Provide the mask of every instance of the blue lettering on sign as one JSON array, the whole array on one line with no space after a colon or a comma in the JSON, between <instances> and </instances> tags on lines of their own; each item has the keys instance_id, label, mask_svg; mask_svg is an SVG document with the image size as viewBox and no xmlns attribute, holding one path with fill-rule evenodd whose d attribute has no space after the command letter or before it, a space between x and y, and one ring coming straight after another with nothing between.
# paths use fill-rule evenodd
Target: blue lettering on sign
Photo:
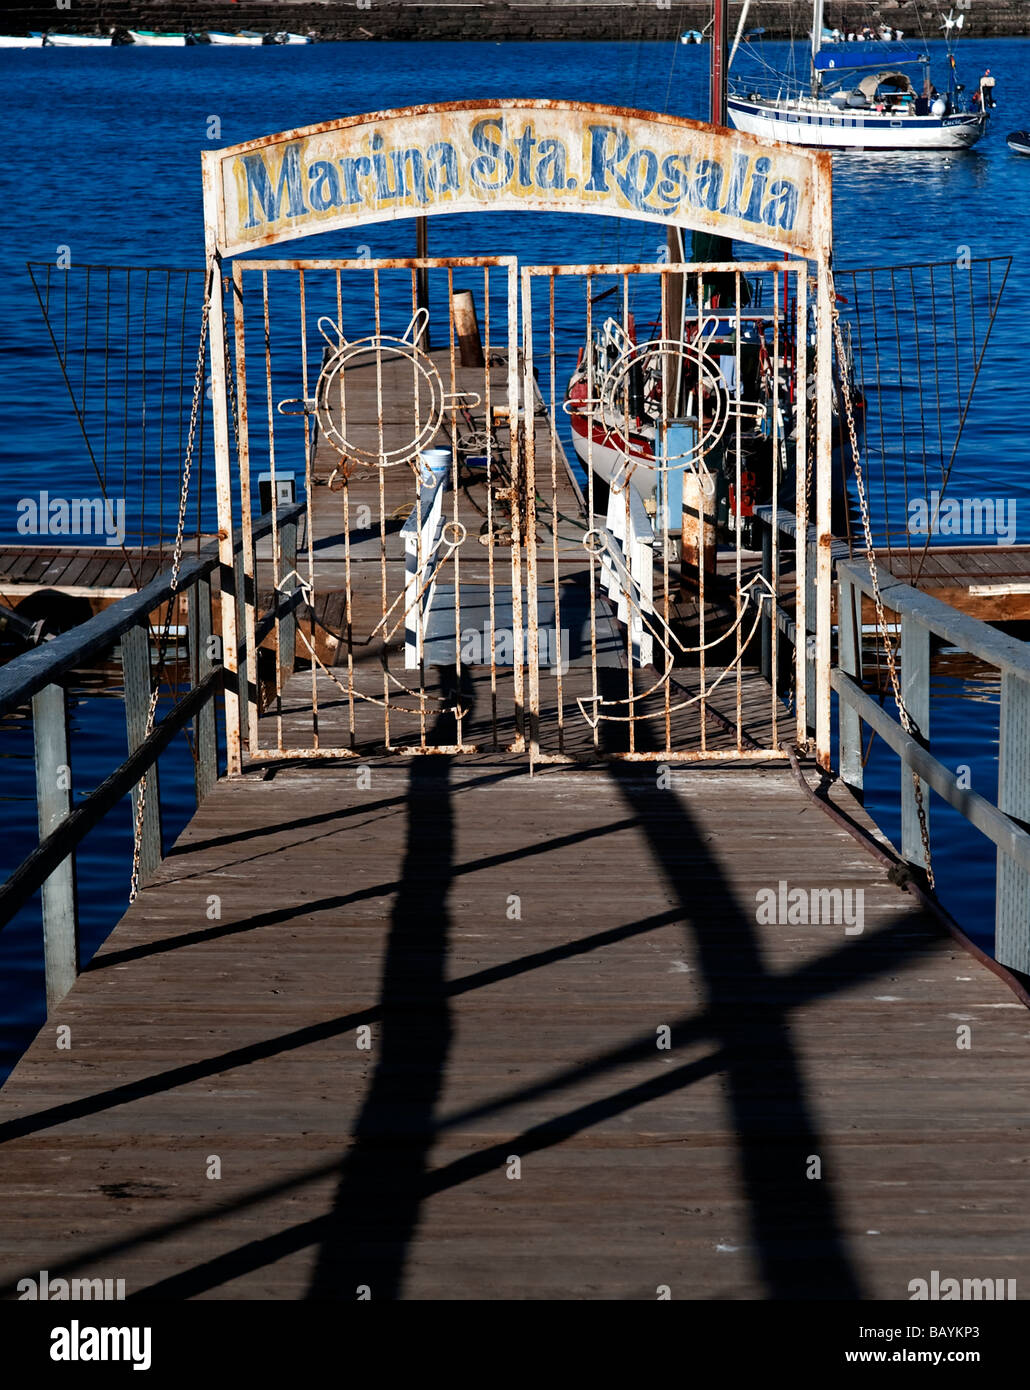
<instances>
[{"instance_id":1,"label":"blue lettering on sign","mask_svg":"<svg viewBox=\"0 0 1030 1390\"><path fill-rule=\"evenodd\" d=\"M510 182L515 170L515 159L509 150L505 149L501 142L506 132L504 119L487 118L476 122L472 129L471 138L473 146L483 152L470 164L470 176L474 184L485 191L498 191ZM492 131L497 133L498 139L490 135Z\"/></svg>"},{"instance_id":2,"label":"blue lettering on sign","mask_svg":"<svg viewBox=\"0 0 1030 1390\"><path fill-rule=\"evenodd\" d=\"M544 139L539 142L538 151L540 157L536 172L536 186L542 190L565 188L567 179L566 158L566 148L559 139Z\"/></svg>"},{"instance_id":3,"label":"blue lettering on sign","mask_svg":"<svg viewBox=\"0 0 1030 1390\"><path fill-rule=\"evenodd\" d=\"M656 188L656 194L667 206L669 213L677 210L682 203L689 200L689 157L682 155L667 155L662 163L662 177Z\"/></svg>"},{"instance_id":4,"label":"blue lettering on sign","mask_svg":"<svg viewBox=\"0 0 1030 1390\"><path fill-rule=\"evenodd\" d=\"M338 174L333 163L327 160L316 160L308 168L309 189L308 198L313 210L321 212L342 205L343 201Z\"/></svg>"},{"instance_id":5,"label":"blue lettering on sign","mask_svg":"<svg viewBox=\"0 0 1030 1390\"><path fill-rule=\"evenodd\" d=\"M692 186L692 200L697 207L713 212L718 210L723 178L723 168L717 161L705 159L698 162Z\"/></svg>"},{"instance_id":6,"label":"blue lettering on sign","mask_svg":"<svg viewBox=\"0 0 1030 1390\"><path fill-rule=\"evenodd\" d=\"M434 195L460 191L460 180L456 150L451 143L442 141L431 144L426 151L428 188Z\"/></svg>"},{"instance_id":7,"label":"blue lettering on sign","mask_svg":"<svg viewBox=\"0 0 1030 1390\"><path fill-rule=\"evenodd\" d=\"M285 147L280 168L278 182L273 193L269 171L261 151L241 157L245 170L248 213L243 225L247 228L257 227L261 222L274 222L282 216L280 209L285 191L287 199L286 217L302 216L307 210L304 200L299 145L293 144ZM256 214L255 199L260 207L261 217Z\"/></svg>"},{"instance_id":8,"label":"blue lettering on sign","mask_svg":"<svg viewBox=\"0 0 1030 1390\"><path fill-rule=\"evenodd\" d=\"M589 126L589 132L591 140L589 162L589 178L584 186L585 192L609 193L608 175L615 176L615 163L628 153L629 141L626 135L612 126Z\"/></svg>"},{"instance_id":9,"label":"blue lettering on sign","mask_svg":"<svg viewBox=\"0 0 1030 1390\"><path fill-rule=\"evenodd\" d=\"M787 178L771 179L773 159L735 151L728 165L713 157L698 158L686 152L661 155L647 145L634 145L628 132L613 123L588 125L583 155L585 177L569 176L569 151L562 138L538 137L532 123L525 123L516 136L502 114L477 119L468 135L475 154L469 160L447 139L427 145L390 146L379 131L370 133L366 153L302 163L300 142L285 146L279 164L270 166L260 151L241 156L246 202L244 229L344 207L374 209L398 202L421 208L464 191L522 196L526 193L548 194L559 200L572 193L574 203L606 203L657 218L673 218L691 209L760 227L794 230L801 197L796 183Z\"/></svg>"},{"instance_id":10,"label":"blue lettering on sign","mask_svg":"<svg viewBox=\"0 0 1030 1390\"><path fill-rule=\"evenodd\" d=\"M765 225L790 230L794 227L797 215L799 200L797 187L789 180L777 180L769 187L769 200L763 211L763 221Z\"/></svg>"}]
</instances>

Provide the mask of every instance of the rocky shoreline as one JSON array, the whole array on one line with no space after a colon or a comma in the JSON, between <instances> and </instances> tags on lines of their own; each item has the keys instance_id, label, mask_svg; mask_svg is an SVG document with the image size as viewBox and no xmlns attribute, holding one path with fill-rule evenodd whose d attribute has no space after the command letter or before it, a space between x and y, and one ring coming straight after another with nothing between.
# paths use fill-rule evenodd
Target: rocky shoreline
<instances>
[{"instance_id":1,"label":"rocky shoreline","mask_svg":"<svg viewBox=\"0 0 1030 1390\"><path fill-rule=\"evenodd\" d=\"M252 29L269 34L286 30L325 40L377 41L486 40L672 40L684 29L704 29L711 19L711 0L523 0L439 0L413 4L410 0L269 0L202 0L189 4L167 0L75 0L66 7L50 4L8 4L0 24L8 34L42 30L88 33L141 29L191 31ZM921 0L873 0L865 5L854 0L827 0L826 25L849 29L882 21L908 34L939 33L938 7ZM974 0L964 12L967 37L1030 36L1030 6L1021 0ZM768 38L799 36L807 30L808 6L798 0L754 0L747 23L764 27ZM730 0L731 28L740 12L739 0Z\"/></svg>"}]
</instances>

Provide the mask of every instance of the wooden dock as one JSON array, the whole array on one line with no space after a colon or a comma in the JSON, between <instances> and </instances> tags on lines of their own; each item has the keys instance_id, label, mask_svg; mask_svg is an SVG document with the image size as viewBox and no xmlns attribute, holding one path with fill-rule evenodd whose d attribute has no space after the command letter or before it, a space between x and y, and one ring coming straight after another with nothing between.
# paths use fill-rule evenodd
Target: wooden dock
<instances>
[{"instance_id":1,"label":"wooden dock","mask_svg":"<svg viewBox=\"0 0 1030 1390\"><path fill-rule=\"evenodd\" d=\"M786 768L678 770L665 790L646 766L529 774L513 760L462 762L443 757L374 765L362 790L353 767L286 768L219 785L0 1093L4 1210L0 1223L0 1282L8 1297L23 1274L125 1278L130 1296L354 1299L365 1284L374 1298L646 1298L664 1283L675 1297L907 1297L908 1282L933 1270L1030 1280L1030 1175L1025 1164L1027 1013L1010 992L918 911L871 857L806 798ZM831 884L864 892L864 927L758 925L755 894L784 880L792 887ZM973 1030L970 1050L955 1046L962 1024ZM60 1029L70 1028L70 1050L54 1046Z\"/></svg>"},{"instance_id":2,"label":"wooden dock","mask_svg":"<svg viewBox=\"0 0 1030 1390\"><path fill-rule=\"evenodd\" d=\"M648 688L655 671L572 660L563 678L541 672L539 751L594 758L589 765L540 766L506 750L519 731L512 669L468 668L456 691L438 666L442 698L411 709L406 733L385 742L375 695L385 643L353 643L381 612L383 573L395 592L404 582L399 525L385 536L340 538L373 475L354 486L348 516L328 483L333 458L319 446L311 530L322 625L337 623L335 653L322 670L294 672L262 715L243 776L219 782L19 1063L0 1095L0 1296L15 1297L21 1277L124 1279L130 1298L445 1299L710 1298L907 1299L911 1281L941 1274L1030 1284L1030 1166L1025 1162L1029 1031L1024 1002L921 909L869 849L807 796L786 762L736 763L748 750L790 742L788 715L750 663L710 701L707 721L687 704L671 724L640 723L635 748L654 762L604 760L626 748L627 730L605 725L596 748L578 701ZM575 484L568 472L542 478L538 518L559 586L575 588L585 557ZM839 781L827 794L868 843L879 832ZM660 760L668 738L724 761L670 766ZM490 583L490 553L462 565L464 585ZM475 495L454 498L462 524L473 520ZM317 694L319 748L304 757ZM259 542L258 589L267 581L268 537ZM700 677L686 664L675 673L688 696ZM798 889L813 918L782 910ZM357 757L315 760L334 746Z\"/></svg>"},{"instance_id":3,"label":"wooden dock","mask_svg":"<svg viewBox=\"0 0 1030 1390\"><path fill-rule=\"evenodd\" d=\"M921 547L913 547L911 554L900 549L893 552L888 567L896 577L917 587L963 612L987 622L1030 622L1030 545L986 545L974 546L933 546L924 555Z\"/></svg>"}]
</instances>

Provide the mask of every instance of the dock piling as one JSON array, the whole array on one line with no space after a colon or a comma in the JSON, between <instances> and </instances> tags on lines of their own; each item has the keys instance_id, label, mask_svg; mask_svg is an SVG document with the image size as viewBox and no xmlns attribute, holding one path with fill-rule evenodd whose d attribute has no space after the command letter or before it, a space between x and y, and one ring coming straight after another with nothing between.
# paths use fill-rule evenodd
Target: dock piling
<instances>
[{"instance_id":1,"label":"dock piling","mask_svg":"<svg viewBox=\"0 0 1030 1390\"><path fill-rule=\"evenodd\" d=\"M861 648L860 633L861 595L856 595L855 586L845 574L838 573L838 664L841 670L858 682L861 682ZM839 758L840 776L847 786L861 799L864 775L861 742L861 719L856 709L845 701L840 701L838 711Z\"/></svg>"},{"instance_id":2,"label":"dock piling","mask_svg":"<svg viewBox=\"0 0 1030 1390\"><path fill-rule=\"evenodd\" d=\"M146 625L137 623L123 633L121 643L127 737L130 756L142 745L147 735L147 717L152 691L151 682L149 637ZM161 830L157 763L148 770L148 783L140 833L140 878L141 882L156 871L162 857ZM139 816L140 787L138 783L132 789L133 819Z\"/></svg>"},{"instance_id":3,"label":"dock piling","mask_svg":"<svg viewBox=\"0 0 1030 1390\"><path fill-rule=\"evenodd\" d=\"M1030 819L1030 680L1013 672L1004 672L1002 676L999 742L998 808L1026 827ZM1030 961L1030 873L999 847L997 857L995 936L995 954L999 962L1025 972Z\"/></svg>"},{"instance_id":4,"label":"dock piling","mask_svg":"<svg viewBox=\"0 0 1030 1390\"><path fill-rule=\"evenodd\" d=\"M189 609L189 651L192 686L196 687L212 670L213 664L210 653L211 623L211 587L209 578L203 577L198 580L190 596ZM194 777L198 806L209 793L217 781L217 751L214 706L210 701L202 707L193 722L195 757Z\"/></svg>"},{"instance_id":5,"label":"dock piling","mask_svg":"<svg viewBox=\"0 0 1030 1390\"><path fill-rule=\"evenodd\" d=\"M901 694L916 737L924 748L929 744L930 687L930 632L926 626L909 615L903 615L901 622ZM910 863L924 870L929 867L923 843L913 775L911 769L903 764L901 770L901 825L903 857ZM920 783L925 818L929 822L929 785L921 779Z\"/></svg>"},{"instance_id":6,"label":"dock piling","mask_svg":"<svg viewBox=\"0 0 1030 1390\"><path fill-rule=\"evenodd\" d=\"M66 695L63 685L54 681L34 694L32 701L39 840L51 834L70 813L72 801ZM70 990L78 972L78 929L74 858L70 852L53 870L41 886L47 1011L54 1009Z\"/></svg>"}]
</instances>

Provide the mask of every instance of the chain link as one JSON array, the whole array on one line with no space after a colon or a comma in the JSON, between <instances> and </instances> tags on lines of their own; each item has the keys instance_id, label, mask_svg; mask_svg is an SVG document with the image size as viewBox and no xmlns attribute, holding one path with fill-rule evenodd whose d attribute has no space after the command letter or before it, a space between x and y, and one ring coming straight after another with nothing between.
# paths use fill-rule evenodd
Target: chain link
<instances>
[{"instance_id":1,"label":"chain link","mask_svg":"<svg viewBox=\"0 0 1030 1390\"><path fill-rule=\"evenodd\" d=\"M879 631L883 641L890 682L902 726L910 736L916 737L918 733L908 712L901 693L894 642L889 632L878 579L878 565L873 541L870 514L859 447L842 333L834 289L831 281L832 326L840 371L841 392L854 464L854 472L860 507L867 558ZM935 888L927 819L921 781L917 773L911 770L927 881L931 890Z\"/></svg>"},{"instance_id":2,"label":"chain link","mask_svg":"<svg viewBox=\"0 0 1030 1390\"><path fill-rule=\"evenodd\" d=\"M205 289L190 418L184 457L171 576L170 591L161 639L162 654L167 643L183 556L186 512L188 504L194 449L203 392L206 351L211 299L211 281L210 275ZM134 828L133 858L130 882L129 903L138 896L142 841L142 831L145 809L148 775L145 771L139 780ZM144 737L149 737L154 728L160 689L159 682L151 691Z\"/></svg>"}]
</instances>

